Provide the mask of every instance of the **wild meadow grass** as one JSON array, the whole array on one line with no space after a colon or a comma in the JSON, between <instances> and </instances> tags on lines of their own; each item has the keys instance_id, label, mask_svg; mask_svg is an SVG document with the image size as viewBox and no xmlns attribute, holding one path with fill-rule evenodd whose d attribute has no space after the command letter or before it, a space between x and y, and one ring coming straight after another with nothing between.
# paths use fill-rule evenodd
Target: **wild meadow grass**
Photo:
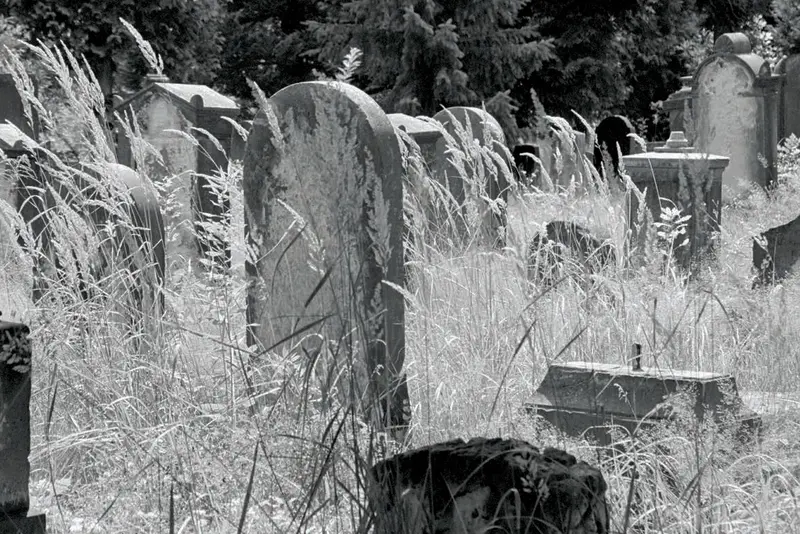
<instances>
[{"instance_id":1,"label":"wild meadow grass","mask_svg":"<svg viewBox=\"0 0 800 534\"><path fill-rule=\"evenodd\" d=\"M469 207L457 236L446 215L453 217L452 198L427 175L418 149L409 148L406 214L414 229L406 301L406 362L412 406L413 442L399 445L370 432L358 413L358 405L339 394L353 378L353 361L324 353L316 361L288 347L262 355L258 366L249 365L251 350L245 343L245 292L243 222L240 215L213 230L233 245L233 267L226 274L207 270L185 258L172 258L164 287L166 308L158 313L120 304L118 284L138 282L149 261L115 263L113 239L79 222L81 200L49 212L62 265L79 265L60 276L50 273L42 299L30 300L32 266L43 263L12 206L2 203L5 241L1 250L4 317L29 323L35 345L32 414L32 507L47 511L50 532L364 532L367 526L366 470L381 454L458 437L501 436L525 439L538 446L558 446L600 467L606 477L613 530L645 532L800 532L796 495L800 487L800 419L796 412L767 416L763 441L753 448L735 451L730 438L684 418L635 443L619 434L627 452L609 457L591 443L566 437L527 415L524 408L551 363L569 360L626 363L632 343L642 343L646 365L733 373L741 390L794 395L800 370L798 283L793 278L767 289L751 290L750 254L753 234L794 218L800 206L800 154L796 143L782 151L780 185L771 196L757 191L724 208L718 255L691 281L675 268L626 268L623 261L582 284L569 277L548 291L529 282L526 275L527 243L550 219L576 220L615 245L625 257L624 190L594 185L591 175L572 187L536 189L515 185L508 202L507 244L501 251L483 243L486 203L479 198L487 176L509 171L489 153L467 142L461 131L450 155L462 159ZM91 105L98 105L96 83L67 52L35 47L32 52L49 68L61 92L57 115L39 105L45 123L74 117L78 161L99 166L115 159ZM241 165L235 162L209 178L229 193L233 214L242 213ZM78 165L50 153L47 162L53 181L70 183ZM140 172L146 175L159 155L132 130ZM167 194L172 176L151 176L167 212L179 199ZM122 193L105 189L100 201L111 209ZM95 267L92 252L106 245L106 268ZM132 332L128 317L145 313L148 325ZM23 169L5 161L3 180L14 180ZM126 212L118 211L111 225L130 227ZM253 385L265 402L254 412ZM87 298L78 291L80 281L91 289Z\"/></svg>"}]
</instances>

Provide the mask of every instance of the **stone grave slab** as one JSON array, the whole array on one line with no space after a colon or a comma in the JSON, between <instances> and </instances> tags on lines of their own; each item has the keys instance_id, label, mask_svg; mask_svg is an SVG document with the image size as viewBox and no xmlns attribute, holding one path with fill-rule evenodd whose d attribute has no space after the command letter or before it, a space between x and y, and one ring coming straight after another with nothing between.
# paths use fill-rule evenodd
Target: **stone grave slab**
<instances>
[{"instance_id":1,"label":"stone grave slab","mask_svg":"<svg viewBox=\"0 0 800 534\"><path fill-rule=\"evenodd\" d=\"M792 54L781 59L775 67L775 73L784 77L780 90L778 122L778 141L787 138L793 134L800 138L800 54Z\"/></svg>"},{"instance_id":2,"label":"stone grave slab","mask_svg":"<svg viewBox=\"0 0 800 534\"><path fill-rule=\"evenodd\" d=\"M31 109L33 123L26 117L22 98L11 74L0 72L0 125L10 122L18 127L24 134L33 139L38 139L38 124L36 117L35 110Z\"/></svg>"},{"instance_id":3,"label":"stone grave slab","mask_svg":"<svg viewBox=\"0 0 800 534\"><path fill-rule=\"evenodd\" d=\"M403 164L398 137L389 118L369 96L353 86L338 82L303 82L286 87L269 98L270 116L261 111L256 117L247 143L243 180L248 241L255 249L257 261L246 264L249 283L247 302L248 343L266 349L288 350L300 341L292 333L322 320L319 329L326 341L353 343L354 350L366 357L368 374L379 372L384 409L391 412L392 425L400 425L403 408L397 406L405 383L393 383L401 374L404 357L404 301L401 294L383 281L402 287L404 279L403 253Z\"/></svg>"},{"instance_id":4,"label":"stone grave slab","mask_svg":"<svg viewBox=\"0 0 800 534\"><path fill-rule=\"evenodd\" d=\"M646 425L673 418L671 407L662 404L670 396L684 391L691 396L695 416L701 421L709 415L719 422L723 416L731 416L745 436L758 430L761 418L744 405L738 394L735 380L732 376L719 373L644 367L634 370L626 366L601 363L569 362L550 366L536 393L534 401L529 405L529 410L543 418L565 433L576 436L588 435L603 445L609 445L612 439L607 425L618 425L632 433L640 423Z\"/></svg>"},{"instance_id":5,"label":"stone grave slab","mask_svg":"<svg viewBox=\"0 0 800 534\"><path fill-rule=\"evenodd\" d=\"M611 160L613 175L619 176L619 157L631 154L634 150L634 142L630 135L637 132L628 118L620 115L615 115L603 119L595 129L596 141L593 153L594 157L594 164L603 177L608 169L603 169L603 150L607 151Z\"/></svg>"}]
</instances>

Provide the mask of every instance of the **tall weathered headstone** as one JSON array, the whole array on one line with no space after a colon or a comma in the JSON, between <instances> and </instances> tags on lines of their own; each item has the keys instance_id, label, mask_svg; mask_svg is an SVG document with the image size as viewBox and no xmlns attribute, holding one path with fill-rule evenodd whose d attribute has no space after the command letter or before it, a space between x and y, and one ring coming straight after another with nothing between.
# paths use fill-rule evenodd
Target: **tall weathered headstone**
<instances>
[{"instance_id":1,"label":"tall weathered headstone","mask_svg":"<svg viewBox=\"0 0 800 534\"><path fill-rule=\"evenodd\" d=\"M696 131L695 145L699 152L715 154L730 158L730 163L723 174L723 201L730 200L753 184L763 187L768 187L777 176L777 98L781 77L772 74L769 62L754 54L748 37L741 33L728 33L719 37L715 44L714 53L699 66L693 78L693 112ZM762 157L766 162L766 167L761 161Z\"/></svg>"},{"instance_id":2,"label":"tall weathered headstone","mask_svg":"<svg viewBox=\"0 0 800 534\"><path fill-rule=\"evenodd\" d=\"M603 119L596 128L596 144L594 148L594 165L603 176L607 172L611 172L616 177L619 173L619 157L631 154L634 141L629 135L635 133L635 129L628 118L620 115L615 115ZM603 151L607 152L611 161L612 169L605 169L603 165Z\"/></svg>"},{"instance_id":3,"label":"tall weathered headstone","mask_svg":"<svg viewBox=\"0 0 800 534\"><path fill-rule=\"evenodd\" d=\"M221 222L227 215L229 200L214 191L207 177L227 168L229 155L235 142L234 128L227 119L234 120L239 116L239 107L233 100L203 85L170 83L165 76L149 75L149 85L131 97L116 104L114 109L122 115L133 109L145 139L160 152L166 168L154 169L151 175L178 175L178 180L167 193L177 197L179 209L177 213L168 213L167 218L180 229L176 243L168 243L167 250L168 262L178 254L192 260L221 253L225 266L229 262L230 252L226 244L210 242L208 234L200 222ZM133 167L130 142L123 134L118 140L118 162ZM219 146L206 135L198 130L204 130L215 137ZM207 238L194 240L194 231Z\"/></svg>"},{"instance_id":4,"label":"tall weathered headstone","mask_svg":"<svg viewBox=\"0 0 800 534\"><path fill-rule=\"evenodd\" d=\"M463 168L466 173L481 172L481 165L485 176L485 194L492 200L503 200L498 210L489 210L490 214L488 228L495 244L501 245L505 242L503 232L507 224L507 218L505 208L512 179L513 160L505 144L505 138L502 128L495 118L480 108L464 107L450 107L439 112L432 118L441 123L457 145L463 142L458 134L459 128L466 129L467 143L475 146L449 146L446 137L437 141L435 148L434 176L438 179L446 182L458 205L463 206L467 198L465 183L460 174L459 167ZM488 158L473 149L477 147L484 147L496 156ZM465 157L458 157L451 148L458 148ZM471 193L481 196L479 192Z\"/></svg>"},{"instance_id":5,"label":"tall weathered headstone","mask_svg":"<svg viewBox=\"0 0 800 534\"><path fill-rule=\"evenodd\" d=\"M781 59L775 67L775 73L784 77L780 92L778 122L778 140L784 139L793 134L800 138L800 54L792 54Z\"/></svg>"},{"instance_id":6,"label":"tall weathered headstone","mask_svg":"<svg viewBox=\"0 0 800 534\"><path fill-rule=\"evenodd\" d=\"M29 485L30 471L29 455L30 451L30 434L31 360L31 345L28 337L29 329L25 325L0 321L0 399L0 449L2 456L0 463L0 532L35 534L44 534L46 530L46 515L30 511Z\"/></svg>"},{"instance_id":7,"label":"tall weathered headstone","mask_svg":"<svg viewBox=\"0 0 800 534\"><path fill-rule=\"evenodd\" d=\"M389 118L369 96L353 86L338 82L303 82L286 87L269 98L269 114L262 109L253 121L246 148L243 183L248 240L255 252L255 261L247 264L249 283L247 302L248 342L265 349L279 345L282 351L300 342L297 331L314 324L314 332L321 330L325 344L312 350L325 350L340 341L342 350L365 356L373 394L371 400L379 399L378 426L403 429L408 423L407 391L402 373L404 357L404 299L390 284L403 285L403 165L398 138Z\"/></svg>"}]
</instances>

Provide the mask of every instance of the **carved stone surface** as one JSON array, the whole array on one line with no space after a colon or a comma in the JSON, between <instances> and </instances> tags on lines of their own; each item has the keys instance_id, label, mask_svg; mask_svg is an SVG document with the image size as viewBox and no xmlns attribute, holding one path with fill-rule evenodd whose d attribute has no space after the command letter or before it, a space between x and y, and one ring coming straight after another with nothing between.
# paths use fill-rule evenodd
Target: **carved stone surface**
<instances>
[{"instance_id":1,"label":"carved stone surface","mask_svg":"<svg viewBox=\"0 0 800 534\"><path fill-rule=\"evenodd\" d=\"M437 444L400 454L376 464L371 471L373 482L370 503L375 516L376 534L434 533L441 534L501 532L513 534L597 534L609 532L609 522L605 493L608 486L599 470L563 451L549 448L542 451L522 440L474 438L469 441L455 440Z\"/></svg>"},{"instance_id":2,"label":"carved stone surface","mask_svg":"<svg viewBox=\"0 0 800 534\"><path fill-rule=\"evenodd\" d=\"M403 385L393 382L400 376L404 358L404 298L391 284L402 287L404 280L403 254L403 165L398 138L390 121L375 101L357 88L340 82L304 82L285 87L269 99L271 114L258 113L247 141L243 181L248 239L259 260L246 266L249 280L247 311L250 343L266 349L280 344L285 350L299 342L295 331L318 321L317 331L327 340L349 342L366 356L369 377L379 385L385 414L391 412L392 425L401 423L403 409L393 404L402 395Z\"/></svg>"}]
</instances>

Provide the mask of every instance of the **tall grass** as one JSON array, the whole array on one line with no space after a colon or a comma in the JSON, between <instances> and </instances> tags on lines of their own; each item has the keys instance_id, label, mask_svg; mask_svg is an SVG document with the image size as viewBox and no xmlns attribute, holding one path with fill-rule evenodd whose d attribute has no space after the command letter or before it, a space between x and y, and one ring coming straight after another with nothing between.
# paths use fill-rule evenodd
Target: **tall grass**
<instances>
[{"instance_id":1,"label":"tall grass","mask_svg":"<svg viewBox=\"0 0 800 534\"><path fill-rule=\"evenodd\" d=\"M796 146L783 151L780 190L769 196L757 191L724 209L719 256L691 281L674 269L627 268L626 230L625 188L609 189L593 174L579 177L586 186L542 190L513 185L509 201L506 249L493 251L481 238L489 210L502 207L484 198L486 180L510 171L504 162L467 137L467 127L449 141L450 156L460 163L468 190L466 211L430 175L418 147L405 136L407 171L406 217L409 242L406 325L406 359L413 413L413 446L475 435L517 437L542 446L559 446L601 467L608 481L613 529L661 532L790 532L800 530L795 497L798 488L797 415L783 413L767 418L764 439L758 447L735 453L728 437L685 418L638 440L619 434L627 452L609 457L591 443L564 437L523 411L550 363L569 360L625 363L632 342L643 344L645 362L667 367L732 373L743 390L794 394L799 370L797 284L792 278L773 288L751 291L750 236L794 215L800 203ZM3 315L30 323L35 344L31 489L34 507L46 509L51 532L363 532L368 525L366 468L400 446L370 432L358 414L358 403L336 393L354 380L353 361L322 352L315 360L291 350L271 351L257 370L247 364L251 349L245 345L243 220L237 215L210 231L235 247L230 272L174 267L164 281L165 310L120 305L120 291L153 263L148 251L116 267L111 229L131 229L130 214L118 209L125 192L95 179L101 206L115 214L103 231L90 224L85 210L88 197L73 180L87 164L103 174L114 157L108 134L93 110L102 109L96 82L79 61L60 48L31 47L60 87L59 114L32 99L48 127L76 132L79 161L67 161L51 151L42 157L53 183L68 187L76 201L57 204L48 214L61 271L45 271L55 258L42 258L26 225L7 201L1 203L5 236L21 235L3 242L3 285L8 302ZM526 279L527 245L544 224L555 218L577 220L616 245L623 256L618 265L600 273L589 289L568 277L550 291ZM181 199L168 196L170 177L151 173L159 156L135 129L131 131L140 173L153 183L166 210ZM241 163L234 162L208 178L230 196L232 214L242 214ZM148 342L131 344L132 331L122 312L137 313L152 327L134 330ZM25 162L3 162L3 180L12 181L28 169ZM264 408L252 412L251 384L260 382ZM34 264L43 295L30 300ZM94 264L105 243L107 266Z\"/></svg>"}]
</instances>

